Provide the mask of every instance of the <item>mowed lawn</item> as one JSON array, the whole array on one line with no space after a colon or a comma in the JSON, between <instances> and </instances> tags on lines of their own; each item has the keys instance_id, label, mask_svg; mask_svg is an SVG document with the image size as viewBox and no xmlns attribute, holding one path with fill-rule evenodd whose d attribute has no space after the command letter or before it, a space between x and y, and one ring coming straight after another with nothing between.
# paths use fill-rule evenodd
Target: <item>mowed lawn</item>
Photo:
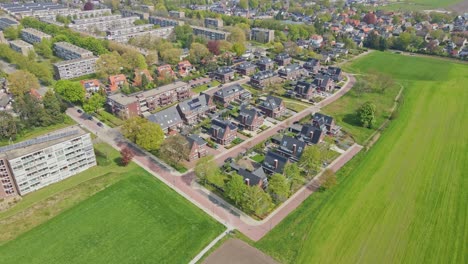
<instances>
[{"instance_id":1,"label":"mowed lawn","mask_svg":"<svg viewBox=\"0 0 468 264\"><path fill-rule=\"evenodd\" d=\"M393 0L395 1L389 1L394 3L392 3L382 7L379 7L379 9L390 10L412 10L416 11L421 10L425 10L449 7L456 4L465 1L463 0L411 0L399 1Z\"/></svg>"},{"instance_id":2,"label":"mowed lawn","mask_svg":"<svg viewBox=\"0 0 468 264\"><path fill-rule=\"evenodd\" d=\"M468 65L435 59L412 57L376 52L357 61L352 66L355 70L366 71L372 69L388 72L407 84L404 102L399 116L388 128L369 152L361 154L338 172L340 184L333 190L312 195L307 201L255 245L284 263L467 263L468 220L467 216L468 186L467 176L468 166L468 107Z\"/></svg>"},{"instance_id":3,"label":"mowed lawn","mask_svg":"<svg viewBox=\"0 0 468 264\"><path fill-rule=\"evenodd\" d=\"M1 263L49 263L187 263L213 239L223 231L223 227L212 219L202 211L140 168L138 172L125 178L45 223L37 227L0 247Z\"/></svg>"}]
</instances>

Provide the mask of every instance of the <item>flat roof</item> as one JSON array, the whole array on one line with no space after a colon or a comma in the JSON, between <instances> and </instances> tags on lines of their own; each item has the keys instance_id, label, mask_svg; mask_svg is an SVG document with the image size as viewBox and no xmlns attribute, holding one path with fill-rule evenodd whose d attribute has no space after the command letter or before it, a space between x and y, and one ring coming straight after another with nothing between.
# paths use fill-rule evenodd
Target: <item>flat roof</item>
<instances>
[{"instance_id":1,"label":"flat roof","mask_svg":"<svg viewBox=\"0 0 468 264\"><path fill-rule=\"evenodd\" d=\"M98 58L94 56L89 56L91 57L79 58L71 60L66 60L55 63L53 65L58 67L59 66L67 65L69 64L73 64L81 61L92 60L97 60Z\"/></svg>"},{"instance_id":2,"label":"flat roof","mask_svg":"<svg viewBox=\"0 0 468 264\"><path fill-rule=\"evenodd\" d=\"M35 35L43 37L49 37L51 36L43 32L33 28L25 28L23 29L22 30L22 31Z\"/></svg>"},{"instance_id":3,"label":"flat roof","mask_svg":"<svg viewBox=\"0 0 468 264\"><path fill-rule=\"evenodd\" d=\"M0 147L0 157L4 157L8 159L14 159L46 148L60 143L83 135L88 133L76 125L57 130L47 134L31 139L27 140L14 144L2 147Z\"/></svg>"},{"instance_id":4,"label":"flat roof","mask_svg":"<svg viewBox=\"0 0 468 264\"><path fill-rule=\"evenodd\" d=\"M230 34L230 32L225 32L227 31L218 30L204 27L194 26L190 26L194 29L198 29L201 30L215 33Z\"/></svg>"},{"instance_id":5,"label":"flat roof","mask_svg":"<svg viewBox=\"0 0 468 264\"><path fill-rule=\"evenodd\" d=\"M16 40L9 41L9 43L19 47L26 47L31 48L34 46L22 40L18 40L20 39Z\"/></svg>"},{"instance_id":6,"label":"flat roof","mask_svg":"<svg viewBox=\"0 0 468 264\"><path fill-rule=\"evenodd\" d=\"M139 92L127 95L121 94L121 93L108 96L108 98L120 104L125 105L137 101L137 98L140 97L146 98L150 97L179 88L188 85L186 82L178 81L176 81L176 82L150 90L146 91Z\"/></svg>"},{"instance_id":7,"label":"flat roof","mask_svg":"<svg viewBox=\"0 0 468 264\"><path fill-rule=\"evenodd\" d=\"M81 54L88 53L92 52L90 51L72 44L67 42L57 42L53 44L55 45L54 46L60 47L64 49L72 51Z\"/></svg>"}]
</instances>

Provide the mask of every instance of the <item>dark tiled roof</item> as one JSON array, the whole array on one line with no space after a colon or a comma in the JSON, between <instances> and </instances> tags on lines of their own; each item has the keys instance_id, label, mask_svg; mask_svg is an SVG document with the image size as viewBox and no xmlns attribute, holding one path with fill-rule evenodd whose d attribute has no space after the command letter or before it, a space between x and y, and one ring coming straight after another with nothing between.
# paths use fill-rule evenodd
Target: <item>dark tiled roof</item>
<instances>
[{"instance_id":1,"label":"dark tiled roof","mask_svg":"<svg viewBox=\"0 0 468 264\"><path fill-rule=\"evenodd\" d=\"M183 122L180 115L175 106L174 106L172 107L171 107L156 113L149 116L148 115L148 120L154 123L156 123L160 125L163 130L164 130L170 127Z\"/></svg>"},{"instance_id":2,"label":"dark tiled roof","mask_svg":"<svg viewBox=\"0 0 468 264\"><path fill-rule=\"evenodd\" d=\"M270 151L266 154L264 161L262 165L265 169L272 171L276 173L282 173L284 167L288 161L289 160L285 157L280 155L280 154ZM275 159L278 163L278 164L277 168L275 168Z\"/></svg>"},{"instance_id":3,"label":"dark tiled roof","mask_svg":"<svg viewBox=\"0 0 468 264\"><path fill-rule=\"evenodd\" d=\"M257 185L261 182L262 182L262 186L265 186L265 184L267 181L267 177L262 167L261 166L251 172L243 168L241 168L238 170L238 174L244 178L244 180L248 179L251 186Z\"/></svg>"},{"instance_id":4,"label":"dark tiled roof","mask_svg":"<svg viewBox=\"0 0 468 264\"><path fill-rule=\"evenodd\" d=\"M202 146L207 144L207 142L202 138L199 135L191 134L186 137L186 138L189 143L189 147L192 148L192 147L195 142L198 146Z\"/></svg>"},{"instance_id":5,"label":"dark tiled roof","mask_svg":"<svg viewBox=\"0 0 468 264\"><path fill-rule=\"evenodd\" d=\"M279 147L279 151L295 157L297 160L301 157L304 150L306 146L305 142L295 138L288 136L283 136L281 143ZM295 153L294 152L294 148L296 148Z\"/></svg>"},{"instance_id":6,"label":"dark tiled roof","mask_svg":"<svg viewBox=\"0 0 468 264\"><path fill-rule=\"evenodd\" d=\"M252 125L253 121L254 121L255 117L259 117L260 115L258 110L254 108L251 108L249 109L245 107L241 107L241 109L238 118L239 121L246 124L247 125ZM245 122L242 122L242 120L245 116Z\"/></svg>"},{"instance_id":7,"label":"dark tiled roof","mask_svg":"<svg viewBox=\"0 0 468 264\"><path fill-rule=\"evenodd\" d=\"M221 89L216 92L215 95L220 97L223 98L230 96L232 94L243 91L245 89L238 84L236 84L234 85L228 86Z\"/></svg>"},{"instance_id":8,"label":"dark tiled roof","mask_svg":"<svg viewBox=\"0 0 468 264\"><path fill-rule=\"evenodd\" d=\"M206 112L209 108L209 95L205 94L201 94L200 96L181 102L177 107L181 113L194 112Z\"/></svg>"},{"instance_id":9,"label":"dark tiled roof","mask_svg":"<svg viewBox=\"0 0 468 264\"><path fill-rule=\"evenodd\" d=\"M263 80L272 77L276 76L276 73L270 70L265 70L267 71L261 71L257 73L254 74L251 78L251 79L258 80Z\"/></svg>"},{"instance_id":10,"label":"dark tiled roof","mask_svg":"<svg viewBox=\"0 0 468 264\"><path fill-rule=\"evenodd\" d=\"M279 70L279 72L284 73L297 71L301 69L302 68L301 65L300 65L296 63L292 64L290 64Z\"/></svg>"},{"instance_id":11,"label":"dark tiled roof","mask_svg":"<svg viewBox=\"0 0 468 264\"><path fill-rule=\"evenodd\" d=\"M281 53L280 55L279 53L276 57L276 59L280 60L281 59L286 59L290 58L290 55L286 53Z\"/></svg>"},{"instance_id":12,"label":"dark tiled roof","mask_svg":"<svg viewBox=\"0 0 468 264\"><path fill-rule=\"evenodd\" d=\"M224 138L227 128L228 128L231 130L236 130L237 128L238 127L231 122L226 120L214 119L213 119L211 123L211 126L210 131L217 130L217 138Z\"/></svg>"},{"instance_id":13,"label":"dark tiled roof","mask_svg":"<svg viewBox=\"0 0 468 264\"><path fill-rule=\"evenodd\" d=\"M325 115L321 113L315 113L313 118L313 122L319 125L323 125L323 124L327 125L331 125L333 121L333 117L326 115Z\"/></svg>"},{"instance_id":14,"label":"dark tiled roof","mask_svg":"<svg viewBox=\"0 0 468 264\"><path fill-rule=\"evenodd\" d=\"M324 133L325 129L324 127L319 127L311 124L307 124L302 127L301 136L305 138L308 141L314 144L316 144L319 142L321 134ZM312 138L310 135L312 132Z\"/></svg>"},{"instance_id":15,"label":"dark tiled roof","mask_svg":"<svg viewBox=\"0 0 468 264\"><path fill-rule=\"evenodd\" d=\"M258 60L256 62L257 65L262 64L269 64L273 63L273 59L272 61L271 59L267 57L263 57Z\"/></svg>"},{"instance_id":16,"label":"dark tiled roof","mask_svg":"<svg viewBox=\"0 0 468 264\"><path fill-rule=\"evenodd\" d=\"M253 67L254 69L256 66L256 65L250 62L242 62L244 63L240 63L239 66L238 64L236 68L239 69L248 69Z\"/></svg>"},{"instance_id":17,"label":"dark tiled roof","mask_svg":"<svg viewBox=\"0 0 468 264\"><path fill-rule=\"evenodd\" d=\"M234 72L232 68L228 66L222 66L224 67L219 67L216 72L218 74L226 74Z\"/></svg>"},{"instance_id":18,"label":"dark tiled roof","mask_svg":"<svg viewBox=\"0 0 468 264\"><path fill-rule=\"evenodd\" d=\"M262 106L266 109L274 110L275 109L281 105L282 101L282 99L280 98L269 95L268 95L266 99L262 104Z\"/></svg>"}]
</instances>

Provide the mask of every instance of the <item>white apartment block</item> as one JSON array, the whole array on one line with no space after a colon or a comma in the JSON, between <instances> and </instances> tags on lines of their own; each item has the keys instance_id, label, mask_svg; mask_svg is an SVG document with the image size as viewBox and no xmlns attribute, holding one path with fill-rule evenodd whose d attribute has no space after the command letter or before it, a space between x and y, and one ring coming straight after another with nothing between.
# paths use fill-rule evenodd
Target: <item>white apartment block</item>
<instances>
[{"instance_id":1,"label":"white apartment block","mask_svg":"<svg viewBox=\"0 0 468 264\"><path fill-rule=\"evenodd\" d=\"M199 36L209 40L226 40L230 34L231 33L219 30L207 28L205 27L191 26L193 30L193 34L196 36Z\"/></svg>"},{"instance_id":2,"label":"white apartment block","mask_svg":"<svg viewBox=\"0 0 468 264\"><path fill-rule=\"evenodd\" d=\"M165 28L160 28L147 31L136 32L118 35L108 36L107 37L108 40L112 40L121 43L127 43L130 39L143 36L149 35L150 37L167 39L174 31L174 27L163 27Z\"/></svg>"},{"instance_id":3,"label":"white apartment block","mask_svg":"<svg viewBox=\"0 0 468 264\"><path fill-rule=\"evenodd\" d=\"M253 28L252 30L251 28L250 39L251 40L261 43L268 43L274 41L274 36L275 38L274 31L274 30L265 29L261 28Z\"/></svg>"},{"instance_id":4,"label":"white apartment block","mask_svg":"<svg viewBox=\"0 0 468 264\"><path fill-rule=\"evenodd\" d=\"M106 31L107 36L115 36L127 34L132 33L134 33L146 31L153 28L155 26L152 24L143 24L145 25L140 25L123 28L115 29L113 29Z\"/></svg>"},{"instance_id":5,"label":"white apartment block","mask_svg":"<svg viewBox=\"0 0 468 264\"><path fill-rule=\"evenodd\" d=\"M25 56L29 56L28 55L30 51L34 51L34 49L32 45L22 40L12 40L14 41L9 41L10 47L15 51L20 53Z\"/></svg>"},{"instance_id":6,"label":"white apartment block","mask_svg":"<svg viewBox=\"0 0 468 264\"><path fill-rule=\"evenodd\" d=\"M86 75L96 73L96 62L99 58L92 56L94 57L89 57L76 59L72 60L67 60L56 63L53 64L56 79L70 79L75 78Z\"/></svg>"},{"instance_id":7,"label":"white apartment block","mask_svg":"<svg viewBox=\"0 0 468 264\"><path fill-rule=\"evenodd\" d=\"M38 43L42 41L44 39L51 39L51 36L47 34L33 28L26 28L21 30L21 36L23 40L31 44Z\"/></svg>"},{"instance_id":8,"label":"white apartment block","mask_svg":"<svg viewBox=\"0 0 468 264\"><path fill-rule=\"evenodd\" d=\"M93 18L74 20L72 24L67 25L72 29L78 31L83 31L90 32L95 30L100 31L105 31L113 29L122 28L133 26L135 21L139 19L139 18L135 16L131 17L123 17L119 15L112 15L110 16L106 16Z\"/></svg>"},{"instance_id":9,"label":"white apartment block","mask_svg":"<svg viewBox=\"0 0 468 264\"><path fill-rule=\"evenodd\" d=\"M54 45L54 51L56 55L57 56L65 60L72 60L81 58L92 57L93 53L90 51L77 46L69 43L67 42L56 42Z\"/></svg>"},{"instance_id":10,"label":"white apartment block","mask_svg":"<svg viewBox=\"0 0 468 264\"><path fill-rule=\"evenodd\" d=\"M78 127L73 126L52 133L44 136L0 148L0 174L6 179L14 179L15 186L8 184L0 189L0 197L11 195L16 187L19 194L23 195L68 178L87 169L96 165L96 160L90 134ZM9 166L4 166L6 162Z\"/></svg>"}]
</instances>

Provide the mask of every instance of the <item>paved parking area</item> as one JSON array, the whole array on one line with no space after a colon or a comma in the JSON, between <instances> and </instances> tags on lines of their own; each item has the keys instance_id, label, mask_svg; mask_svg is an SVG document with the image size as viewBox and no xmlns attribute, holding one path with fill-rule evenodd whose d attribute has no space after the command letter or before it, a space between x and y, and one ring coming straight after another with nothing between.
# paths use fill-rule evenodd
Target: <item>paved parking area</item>
<instances>
[{"instance_id":1,"label":"paved parking area","mask_svg":"<svg viewBox=\"0 0 468 264\"><path fill-rule=\"evenodd\" d=\"M226 264L276 264L277 262L267 255L257 249L242 241L238 239L231 239L227 241L207 258L205 259L204 264L217 264L221 263Z\"/></svg>"}]
</instances>

